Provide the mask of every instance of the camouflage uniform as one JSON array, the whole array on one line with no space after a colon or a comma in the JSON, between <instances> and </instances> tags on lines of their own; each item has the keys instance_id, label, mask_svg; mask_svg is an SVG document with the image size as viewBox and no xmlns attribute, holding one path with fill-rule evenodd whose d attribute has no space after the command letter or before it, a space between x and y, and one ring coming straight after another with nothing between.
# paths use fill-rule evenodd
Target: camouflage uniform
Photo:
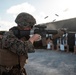
<instances>
[{"instance_id":1,"label":"camouflage uniform","mask_svg":"<svg viewBox=\"0 0 76 75\"><path fill-rule=\"evenodd\" d=\"M8 49L15 53L19 54L20 55L24 55L28 58L27 52L30 50L30 51L34 50L34 46L33 45L30 41L25 41L27 40L23 41L19 39L14 35L12 31L8 31L10 32L6 32L3 36L2 41L2 48Z\"/></svg>"},{"instance_id":2,"label":"camouflage uniform","mask_svg":"<svg viewBox=\"0 0 76 75\"><path fill-rule=\"evenodd\" d=\"M2 38L2 47L3 49L7 49L17 54L17 55L25 55L26 59L28 59L28 54L27 53L28 53L28 51L34 51L34 47L33 44L29 40L26 40L26 37L24 37L20 39L14 35L13 31L11 29L9 31L5 32L5 34L3 35L3 38ZM28 13L20 13L17 17L15 21L18 24L18 26L22 27L23 26L23 27L27 25L27 26L31 26L32 28L33 26L36 22L32 15L29 14ZM15 73L15 74L11 74L11 75L22 75L22 74L19 74L19 71L18 70L15 70L16 68L20 67L16 65L16 66L12 67L15 68L14 70L15 70L15 72L17 71L17 74ZM3 71L6 71L6 69L4 67L0 66L0 69L4 68L4 70ZM25 73L25 75L26 75L26 71L23 69L22 71L23 71L23 73ZM7 75L7 74L4 74L4 75ZM12 61L13 61L13 60ZM2 67L2 68L1 68ZM1 70L0 70L1 71ZM10 71L11 72L11 71ZM1 75L1 74L0 75Z\"/></svg>"},{"instance_id":3,"label":"camouflage uniform","mask_svg":"<svg viewBox=\"0 0 76 75\"><path fill-rule=\"evenodd\" d=\"M25 55L26 59L28 59L28 54L27 54L29 50L32 51L34 51L34 47L32 43L29 41L23 41L19 39L15 36L11 30L8 32L7 32L3 35L2 42L2 48L5 49L11 50L13 52L18 54L19 55Z\"/></svg>"}]
</instances>

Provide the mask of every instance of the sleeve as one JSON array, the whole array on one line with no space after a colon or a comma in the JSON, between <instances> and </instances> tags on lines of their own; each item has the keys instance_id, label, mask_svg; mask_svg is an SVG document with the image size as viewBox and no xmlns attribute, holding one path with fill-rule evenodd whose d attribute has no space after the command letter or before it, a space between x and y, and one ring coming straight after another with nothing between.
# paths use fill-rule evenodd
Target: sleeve
<instances>
[{"instance_id":1,"label":"sleeve","mask_svg":"<svg viewBox=\"0 0 76 75\"><path fill-rule=\"evenodd\" d=\"M11 51L20 55L25 55L23 54L27 55L27 52L30 50L34 50L34 48L33 44L29 41L24 41L24 42L20 40L14 35L12 31L8 31L10 32L6 32L3 36L2 41L2 46L3 48L11 50Z\"/></svg>"}]
</instances>

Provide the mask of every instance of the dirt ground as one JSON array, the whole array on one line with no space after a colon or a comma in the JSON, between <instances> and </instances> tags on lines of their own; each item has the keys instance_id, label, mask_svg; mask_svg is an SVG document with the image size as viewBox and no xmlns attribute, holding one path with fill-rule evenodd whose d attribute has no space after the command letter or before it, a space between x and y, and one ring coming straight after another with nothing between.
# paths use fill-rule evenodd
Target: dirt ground
<instances>
[{"instance_id":1,"label":"dirt ground","mask_svg":"<svg viewBox=\"0 0 76 75\"><path fill-rule=\"evenodd\" d=\"M68 53L59 51L49 50L39 49L34 51L36 52L34 53L29 53L28 55L29 57L28 62L25 66L27 73L27 75L76 75L76 54L72 53Z\"/></svg>"}]
</instances>

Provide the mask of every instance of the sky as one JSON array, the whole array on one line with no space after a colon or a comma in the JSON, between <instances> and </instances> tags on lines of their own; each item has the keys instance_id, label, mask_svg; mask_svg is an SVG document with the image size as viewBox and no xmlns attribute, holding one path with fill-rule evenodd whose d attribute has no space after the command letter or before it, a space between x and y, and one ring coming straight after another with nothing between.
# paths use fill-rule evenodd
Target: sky
<instances>
[{"instance_id":1,"label":"sky","mask_svg":"<svg viewBox=\"0 0 76 75\"><path fill-rule=\"evenodd\" d=\"M10 28L14 26L16 26L16 25L15 21L14 21L17 15L22 12L26 12L32 15L36 20L36 24L48 23L49 22L57 21L71 18L75 18L76 16L76 0L0 0L0 30L7 30L8 32L9 28Z\"/></svg>"}]
</instances>

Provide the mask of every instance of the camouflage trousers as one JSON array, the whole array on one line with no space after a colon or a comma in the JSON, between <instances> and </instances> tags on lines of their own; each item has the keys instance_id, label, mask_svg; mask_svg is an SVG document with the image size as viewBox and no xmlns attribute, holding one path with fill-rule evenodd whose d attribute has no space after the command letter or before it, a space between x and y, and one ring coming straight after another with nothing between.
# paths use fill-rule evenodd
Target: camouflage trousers
<instances>
[{"instance_id":1,"label":"camouflage trousers","mask_svg":"<svg viewBox=\"0 0 76 75\"><path fill-rule=\"evenodd\" d=\"M18 66L15 66L11 68L7 68L2 66L0 66L0 75L27 75L26 70L24 68L20 69L19 68Z\"/></svg>"}]
</instances>

